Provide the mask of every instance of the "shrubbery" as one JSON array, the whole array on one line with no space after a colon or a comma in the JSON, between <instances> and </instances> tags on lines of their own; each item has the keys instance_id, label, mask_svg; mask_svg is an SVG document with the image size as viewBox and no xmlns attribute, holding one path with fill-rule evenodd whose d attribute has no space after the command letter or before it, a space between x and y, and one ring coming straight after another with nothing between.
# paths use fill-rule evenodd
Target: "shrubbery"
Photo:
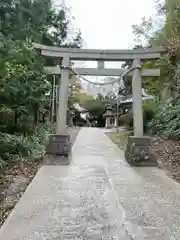
<instances>
[{"instance_id":1,"label":"shrubbery","mask_svg":"<svg viewBox=\"0 0 180 240\"><path fill-rule=\"evenodd\" d=\"M158 134L162 134L169 138L179 140L180 138L180 97L179 94L176 98L172 98L165 102L159 103L159 105L157 106L155 115L149 126L152 130L152 132Z\"/></svg>"},{"instance_id":2,"label":"shrubbery","mask_svg":"<svg viewBox=\"0 0 180 240\"><path fill-rule=\"evenodd\" d=\"M143 103L143 116L144 130L145 132L149 131L149 124L152 120L155 114L156 104L154 101L147 101Z\"/></svg>"},{"instance_id":3,"label":"shrubbery","mask_svg":"<svg viewBox=\"0 0 180 240\"><path fill-rule=\"evenodd\" d=\"M133 117L131 112L127 112L129 113L120 116L119 122L120 126L127 126L129 128L133 126Z\"/></svg>"},{"instance_id":4,"label":"shrubbery","mask_svg":"<svg viewBox=\"0 0 180 240\"><path fill-rule=\"evenodd\" d=\"M47 140L47 137L49 133L54 131L54 127L51 123L47 123L45 124L41 124L35 128L33 134L30 135L26 137L22 135L18 136L16 135L12 135L5 133L0 133L0 168L1 168L9 163L14 160L18 160L18 158L28 157L35 158L40 157L44 150L44 145Z\"/></svg>"}]
</instances>

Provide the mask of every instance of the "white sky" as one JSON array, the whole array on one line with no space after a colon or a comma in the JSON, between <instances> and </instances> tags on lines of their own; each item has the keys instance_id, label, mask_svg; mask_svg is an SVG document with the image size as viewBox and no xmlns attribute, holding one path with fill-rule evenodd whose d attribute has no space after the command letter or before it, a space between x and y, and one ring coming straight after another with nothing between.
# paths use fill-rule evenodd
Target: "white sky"
<instances>
[{"instance_id":1,"label":"white sky","mask_svg":"<svg viewBox=\"0 0 180 240\"><path fill-rule=\"evenodd\" d=\"M133 41L134 37L132 33L131 25L140 23L141 18L144 16L151 16L155 11L154 4L156 0L110 0L112 1L104 0L64 0L66 5L71 8L71 11L74 17L75 17L74 26L81 29L82 35L85 42L84 47L87 48L115 49L132 48L133 46Z\"/></svg>"},{"instance_id":2,"label":"white sky","mask_svg":"<svg viewBox=\"0 0 180 240\"><path fill-rule=\"evenodd\" d=\"M123 49L132 48L135 44L133 40L134 38L132 31L131 24L138 24L141 22L141 18L145 16L147 17L153 15L155 12L155 0L92 0L55 0L56 4L59 4L64 2L67 7L71 8L71 12L75 19L73 22L73 27L81 30L83 40L84 40L83 48L108 49ZM121 64L112 62L110 63L105 63L105 67L113 68L117 68L121 66ZM86 67L96 67L97 62L86 62ZM88 79L95 81L98 81L102 77L92 77Z\"/></svg>"}]
</instances>

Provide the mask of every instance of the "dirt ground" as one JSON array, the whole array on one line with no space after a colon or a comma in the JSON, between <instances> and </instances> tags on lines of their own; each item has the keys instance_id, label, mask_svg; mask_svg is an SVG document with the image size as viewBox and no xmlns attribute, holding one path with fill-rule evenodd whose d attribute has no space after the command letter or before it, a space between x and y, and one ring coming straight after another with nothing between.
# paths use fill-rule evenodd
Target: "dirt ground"
<instances>
[{"instance_id":1,"label":"dirt ground","mask_svg":"<svg viewBox=\"0 0 180 240\"><path fill-rule=\"evenodd\" d=\"M21 197L29 184L32 180L36 174L38 170L41 165L41 161L39 158L39 160L31 162L32 161L23 160L16 162L15 162L8 166L2 171L0 173L0 228L9 214Z\"/></svg>"},{"instance_id":2,"label":"dirt ground","mask_svg":"<svg viewBox=\"0 0 180 240\"><path fill-rule=\"evenodd\" d=\"M164 139L158 136L156 136L152 138L152 142L153 150L158 160L158 162L161 168L163 168L168 174L170 176L175 180L179 182L180 184L180 141L176 141Z\"/></svg>"}]
</instances>

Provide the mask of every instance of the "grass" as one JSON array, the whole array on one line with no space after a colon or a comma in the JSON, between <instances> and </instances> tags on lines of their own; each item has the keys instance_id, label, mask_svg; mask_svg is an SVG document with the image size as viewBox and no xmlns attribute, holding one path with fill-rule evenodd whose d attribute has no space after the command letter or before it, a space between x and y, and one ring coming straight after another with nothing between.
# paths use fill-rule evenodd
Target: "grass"
<instances>
[{"instance_id":1,"label":"grass","mask_svg":"<svg viewBox=\"0 0 180 240\"><path fill-rule=\"evenodd\" d=\"M125 150L128 138L129 135L130 137L131 133L131 132L120 130L122 131L116 132L110 132L106 133L107 135L119 148L124 151Z\"/></svg>"}]
</instances>

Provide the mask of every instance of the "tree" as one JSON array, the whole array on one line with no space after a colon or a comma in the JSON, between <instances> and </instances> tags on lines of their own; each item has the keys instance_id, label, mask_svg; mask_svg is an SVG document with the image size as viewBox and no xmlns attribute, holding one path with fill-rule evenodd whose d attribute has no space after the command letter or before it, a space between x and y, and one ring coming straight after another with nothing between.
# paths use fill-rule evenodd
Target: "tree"
<instances>
[{"instance_id":1,"label":"tree","mask_svg":"<svg viewBox=\"0 0 180 240\"><path fill-rule=\"evenodd\" d=\"M0 38L1 46L0 51L1 67L0 71L1 81L1 90L4 94L1 97L6 105L11 104L18 106L14 108L14 112L18 107L22 105L24 110L29 114L29 111L34 112L34 122L37 122L37 111L48 105L50 104L46 102L48 97L44 94L50 91L51 87L47 81L48 77L44 70L44 63L42 59L31 46L32 41L38 41L39 43L46 44L57 45L68 44L67 38L68 36L68 27L69 21L66 15L66 9L55 10L52 5L52 1L50 0L41 1L37 0L29 0L25 1L19 0L2 0L0 6L0 28L1 40ZM79 33L76 34L74 44L77 45L81 43L81 38ZM47 59L45 62L50 60L53 65L54 60Z\"/></svg>"},{"instance_id":2,"label":"tree","mask_svg":"<svg viewBox=\"0 0 180 240\"><path fill-rule=\"evenodd\" d=\"M168 137L176 139L180 139L179 124L180 114L179 110L180 96L179 92L180 88L180 26L180 0L166 0L165 3L162 1L158 3L157 12L158 16L163 16L165 20L162 25L159 29L152 27L148 34L145 33L148 31L142 31L140 32L142 24L134 28L134 32L139 38L139 32L142 37L145 36L147 40L144 46L162 46L168 51L159 61L155 62L150 61L143 64L143 66L158 66L161 71L161 77L157 78L155 82L150 78L146 80L148 85L151 85L150 89L156 92L157 95L160 95L162 101L158 101L155 110L155 115L153 120L151 124L151 129L154 129L156 133L159 132ZM152 84L149 84L151 80Z\"/></svg>"},{"instance_id":3,"label":"tree","mask_svg":"<svg viewBox=\"0 0 180 240\"><path fill-rule=\"evenodd\" d=\"M0 59L0 87L1 97L0 95L1 103L1 109L6 106L14 117L14 121L10 123L20 124L19 118L23 115L27 117L34 116L34 123L37 123L38 119L37 118L38 113L43 107L46 103L46 94L49 90L49 84L46 79L46 74L44 71L44 67L43 62L40 56L26 43L18 41L15 42L11 40L6 41L5 37L3 42L1 38Z\"/></svg>"},{"instance_id":4,"label":"tree","mask_svg":"<svg viewBox=\"0 0 180 240\"><path fill-rule=\"evenodd\" d=\"M44 122L49 113L50 107L50 99L52 84L47 74L44 70L44 65L55 65L58 63L56 59L43 59L38 52L32 46L32 42L36 42L47 45L70 46L81 47L81 35L79 32L75 33L71 41L68 40L69 25L70 21L67 12L66 8L54 9L51 0L1 0L0 5L0 140L2 144L0 152L0 164L1 166L1 158L9 156L9 152L4 153L7 142L9 147L15 142L20 143L21 135L28 136L33 134L39 123ZM15 137L7 134L15 134ZM12 141L9 141L10 137ZM1 154L2 149L3 154Z\"/></svg>"},{"instance_id":5,"label":"tree","mask_svg":"<svg viewBox=\"0 0 180 240\"><path fill-rule=\"evenodd\" d=\"M84 106L88 111L89 112L91 121L96 121L98 122L98 126L104 126L105 122L104 117L103 119L103 115L105 112L106 106L106 102L104 98L104 97L99 94L95 99L91 99L84 102Z\"/></svg>"},{"instance_id":6,"label":"tree","mask_svg":"<svg viewBox=\"0 0 180 240\"><path fill-rule=\"evenodd\" d=\"M141 21L140 25L135 25L137 24L132 25L133 32L137 38L136 37L135 42L137 42L137 45L134 47L136 48L140 47L144 45L149 45L150 43L150 41L152 37L152 29L153 27L152 18L146 19L144 16Z\"/></svg>"},{"instance_id":7,"label":"tree","mask_svg":"<svg viewBox=\"0 0 180 240\"><path fill-rule=\"evenodd\" d=\"M82 90L81 83L77 76L73 75L70 80L70 91L69 102L69 106L72 106L73 103L78 103L83 107L86 101L94 99L92 97L92 96L87 94L87 93Z\"/></svg>"},{"instance_id":8,"label":"tree","mask_svg":"<svg viewBox=\"0 0 180 240\"><path fill-rule=\"evenodd\" d=\"M161 77L155 80L150 78L146 79L146 83L152 86L149 88L158 90L154 92L159 95L158 92L160 93L160 97L165 96L168 98L173 95L177 92L177 84L178 86L177 79L178 73L177 73L180 49L179 48L180 35L179 32L180 23L179 25L180 15L179 0L175 1L167 1L164 5L159 3L158 8L158 17L161 13L165 18L166 20L160 29L154 28L153 23L153 19L151 18L147 20L143 17L142 22L139 26L133 26L133 31L135 35L139 38L140 37L146 39L145 44L146 47L155 46L162 46L167 49L167 54L165 54L161 60L157 62L150 61L143 66L159 67L161 70Z\"/></svg>"}]
</instances>

